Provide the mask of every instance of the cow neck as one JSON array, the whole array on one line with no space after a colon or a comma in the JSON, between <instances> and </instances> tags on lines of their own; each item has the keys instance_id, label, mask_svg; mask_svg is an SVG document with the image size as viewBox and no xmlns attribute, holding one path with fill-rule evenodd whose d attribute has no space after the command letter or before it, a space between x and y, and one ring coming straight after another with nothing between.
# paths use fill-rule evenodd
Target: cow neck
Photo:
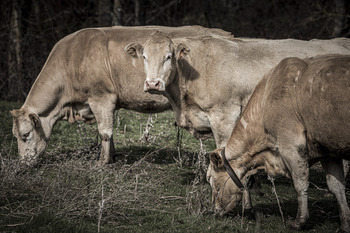
<instances>
[{"instance_id":1,"label":"cow neck","mask_svg":"<svg viewBox=\"0 0 350 233\"><path fill-rule=\"evenodd\" d=\"M166 92L165 97L167 97L172 106L173 109L175 113L177 123L178 123L179 126L183 125L180 123L183 121L184 113L186 106L184 101L184 97L187 90L185 85L184 84L183 77L179 74L178 70L173 79L173 81L167 88Z\"/></svg>"},{"instance_id":2,"label":"cow neck","mask_svg":"<svg viewBox=\"0 0 350 233\"><path fill-rule=\"evenodd\" d=\"M252 157L261 152L267 149L269 145L269 138L264 130L263 121L262 121L264 113L265 91L266 81L259 83L250 98L245 109L236 124L233 130L230 138L226 146L230 153L229 160L236 159L237 157L246 156Z\"/></svg>"},{"instance_id":3,"label":"cow neck","mask_svg":"<svg viewBox=\"0 0 350 233\"><path fill-rule=\"evenodd\" d=\"M28 109L29 112L33 112L39 116L46 139L50 137L52 130L54 124L60 119L62 110L63 102L65 98L61 97L66 95L63 93L64 87L63 89L56 79L55 81L49 79L45 80L48 76L43 76L43 74L39 74L30 91L22 108L23 109Z\"/></svg>"}]
</instances>

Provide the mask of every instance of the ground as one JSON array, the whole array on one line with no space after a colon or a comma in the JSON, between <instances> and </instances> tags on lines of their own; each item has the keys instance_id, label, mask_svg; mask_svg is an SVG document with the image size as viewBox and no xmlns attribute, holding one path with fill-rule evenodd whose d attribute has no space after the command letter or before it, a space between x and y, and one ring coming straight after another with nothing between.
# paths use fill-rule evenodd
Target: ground
<instances>
[{"instance_id":1,"label":"ground","mask_svg":"<svg viewBox=\"0 0 350 233\"><path fill-rule=\"evenodd\" d=\"M115 144L117 152L117 162L102 168L96 166L100 149L97 134L96 125L90 126L83 124L60 122L55 126L48 148L41 157L39 166L25 170L20 168L17 158L17 143L11 132L12 120L9 111L20 107L22 103L0 102L0 232L157 232L293 232L287 225L295 218L297 207L296 195L291 180L284 178L276 178L274 182L276 192L273 192L273 185L263 172L258 175L262 191L266 194L262 197L252 193L253 212L238 210L230 216L214 216L211 210L210 186L205 180L205 171L208 161L206 153L215 149L214 139L204 141L201 149L200 142L183 130L178 131L174 124L174 117L171 111L158 114L142 114L124 110L118 112L115 123ZM324 175L317 165L311 172L311 183L309 193L309 201L310 219L304 232L335 232L339 227L339 216L335 198L327 193ZM281 207L278 206L277 197Z\"/></svg>"}]
</instances>

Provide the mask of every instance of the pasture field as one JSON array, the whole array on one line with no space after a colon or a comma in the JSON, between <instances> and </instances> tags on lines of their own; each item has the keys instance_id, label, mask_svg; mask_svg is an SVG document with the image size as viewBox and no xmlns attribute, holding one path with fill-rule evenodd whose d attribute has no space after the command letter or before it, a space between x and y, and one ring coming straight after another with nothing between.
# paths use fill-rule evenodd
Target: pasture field
<instances>
[{"instance_id":1,"label":"pasture field","mask_svg":"<svg viewBox=\"0 0 350 233\"><path fill-rule=\"evenodd\" d=\"M255 210L242 212L241 208L229 216L214 216L211 206L211 189L205 178L205 172L208 162L206 154L216 147L213 139L203 141L203 145L184 130L178 130L174 125L174 117L171 111L151 115L122 110L117 113L115 124L115 144L117 152L117 162L102 168L96 166L100 149L96 125L89 126L81 123L58 122L54 128L48 148L41 157L39 166L29 169L23 169L18 162L16 139L12 135L12 121L9 111L21 107L21 103L0 102L0 232L111 232L289 232L293 232L287 224L295 218L297 206L296 194L291 180L284 178L276 178L273 183L263 172L258 175L264 197L261 197L252 192L252 200ZM323 172L316 166L311 173L309 199L310 220L304 232L336 232L339 226L339 217L336 199L328 193Z\"/></svg>"}]
</instances>

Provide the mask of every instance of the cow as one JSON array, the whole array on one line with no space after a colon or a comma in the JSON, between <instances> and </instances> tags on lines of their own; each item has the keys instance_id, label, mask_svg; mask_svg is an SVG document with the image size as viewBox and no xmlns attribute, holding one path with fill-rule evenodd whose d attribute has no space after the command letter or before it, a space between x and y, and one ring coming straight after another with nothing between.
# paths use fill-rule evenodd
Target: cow
<instances>
[{"instance_id":1,"label":"cow","mask_svg":"<svg viewBox=\"0 0 350 233\"><path fill-rule=\"evenodd\" d=\"M282 60L275 68L266 73L255 89L243 113L240 117L225 148L217 149L209 155L210 161L207 173L207 178L212 188L212 198L214 202L216 212L224 214L235 208L242 198L242 190L246 189L246 178L260 170L265 170L268 175L273 176L283 175L292 179L298 198L298 209L296 217L292 225L295 229L301 229L309 218L308 205L309 167L320 160L326 175L326 179L329 190L334 194L338 202L340 213L341 231L350 233L350 212L345 193L345 182L343 168L343 159L350 160L350 56L340 55L327 55L303 60L294 57Z\"/></svg>"},{"instance_id":2,"label":"cow","mask_svg":"<svg viewBox=\"0 0 350 233\"><path fill-rule=\"evenodd\" d=\"M151 34L144 44L133 42L127 45L125 50L134 58L133 62L143 58L145 65L145 76L144 91L154 94L161 94L168 98L174 112L177 125L186 129L197 138L205 139L213 135L218 149L225 146L233 129L234 124L241 113L255 86L261 78L261 74L265 73L284 58L292 56L302 58L331 53L350 54L350 39L340 38L329 40L316 40L306 41L291 39L278 40L230 38L215 35L193 38L189 37L172 39L165 33L160 31Z\"/></svg>"},{"instance_id":3,"label":"cow","mask_svg":"<svg viewBox=\"0 0 350 233\"><path fill-rule=\"evenodd\" d=\"M61 39L53 48L46 62L31 88L23 106L19 109L11 111L13 118L13 133L17 139L20 158L23 162L32 165L38 162L38 157L45 149L51 134L53 127L58 120L62 119L71 122L82 120L88 123L97 123L102 146L99 162L102 165L113 161L113 156L115 152L113 142L113 123L114 111L121 108L133 110L145 113L155 113L171 109L171 106L165 97L142 93L144 78L144 65L142 61L136 61L124 52L125 47L132 39L143 43L151 33L160 30L169 33L170 37L177 38L188 36L201 36L213 34L228 38L232 37L231 33L218 29L210 29L199 26L169 27L156 26L138 27L125 27L118 26L103 28L91 28L80 30Z\"/></svg>"},{"instance_id":4,"label":"cow","mask_svg":"<svg viewBox=\"0 0 350 233\"><path fill-rule=\"evenodd\" d=\"M233 129L234 125L245 106L255 86L263 74L280 62L283 58L293 56L302 58L331 53L350 54L350 39L344 38L339 38L331 40L317 40L305 41L292 39L276 40L241 38L236 38L212 34L212 35L194 38L189 37L173 39L165 32L158 31L151 34L144 44L133 41L125 47L125 51L133 57L133 61L144 60L145 74L144 91L154 94L160 94L168 98L174 112L176 124L181 127L186 129L198 139L205 139L213 135L218 149L225 146Z\"/></svg>"}]
</instances>

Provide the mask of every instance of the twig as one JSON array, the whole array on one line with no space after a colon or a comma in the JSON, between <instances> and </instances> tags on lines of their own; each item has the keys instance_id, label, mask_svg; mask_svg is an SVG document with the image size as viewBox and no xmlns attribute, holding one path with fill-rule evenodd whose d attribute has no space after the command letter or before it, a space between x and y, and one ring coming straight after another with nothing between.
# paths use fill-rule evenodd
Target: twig
<instances>
[{"instance_id":1,"label":"twig","mask_svg":"<svg viewBox=\"0 0 350 233\"><path fill-rule=\"evenodd\" d=\"M177 145L178 157L178 161L176 158L175 160L179 163L180 167L181 168L182 168L183 162L184 162L182 158L181 153L182 147L181 149L183 135L183 131L178 125L177 128Z\"/></svg>"},{"instance_id":2,"label":"twig","mask_svg":"<svg viewBox=\"0 0 350 233\"><path fill-rule=\"evenodd\" d=\"M137 198L137 192L138 184L139 174L136 174L135 181L134 197L136 200Z\"/></svg>"},{"instance_id":3,"label":"twig","mask_svg":"<svg viewBox=\"0 0 350 233\"><path fill-rule=\"evenodd\" d=\"M311 182L308 182L312 185L318 190L326 192L330 192L329 191L328 189L324 189L319 187L315 184Z\"/></svg>"},{"instance_id":4,"label":"twig","mask_svg":"<svg viewBox=\"0 0 350 233\"><path fill-rule=\"evenodd\" d=\"M243 229L244 213L244 209L245 211L243 200L242 203L242 212L241 225L241 229Z\"/></svg>"},{"instance_id":5,"label":"twig","mask_svg":"<svg viewBox=\"0 0 350 233\"><path fill-rule=\"evenodd\" d=\"M274 182L274 178L268 175L268 180L270 180L272 184L273 187L272 190L274 192L279 208L279 209L283 223L284 227L286 227L283 213L280 203L276 190L276 188Z\"/></svg>"},{"instance_id":6,"label":"twig","mask_svg":"<svg viewBox=\"0 0 350 233\"><path fill-rule=\"evenodd\" d=\"M102 177L101 175L101 181L102 185L101 192L101 201L99 203L99 210L98 225L98 233L100 232L101 221L102 219L102 214L104 206L104 201L105 203L104 196L104 189Z\"/></svg>"},{"instance_id":7,"label":"twig","mask_svg":"<svg viewBox=\"0 0 350 233\"><path fill-rule=\"evenodd\" d=\"M185 197L179 196L161 196L160 199L173 200L178 200L185 199Z\"/></svg>"},{"instance_id":8,"label":"twig","mask_svg":"<svg viewBox=\"0 0 350 233\"><path fill-rule=\"evenodd\" d=\"M152 115L150 114L147 121L145 128L142 135L142 123L140 126L140 141L150 142L151 137L150 136L150 132L153 127L153 124Z\"/></svg>"}]
</instances>

